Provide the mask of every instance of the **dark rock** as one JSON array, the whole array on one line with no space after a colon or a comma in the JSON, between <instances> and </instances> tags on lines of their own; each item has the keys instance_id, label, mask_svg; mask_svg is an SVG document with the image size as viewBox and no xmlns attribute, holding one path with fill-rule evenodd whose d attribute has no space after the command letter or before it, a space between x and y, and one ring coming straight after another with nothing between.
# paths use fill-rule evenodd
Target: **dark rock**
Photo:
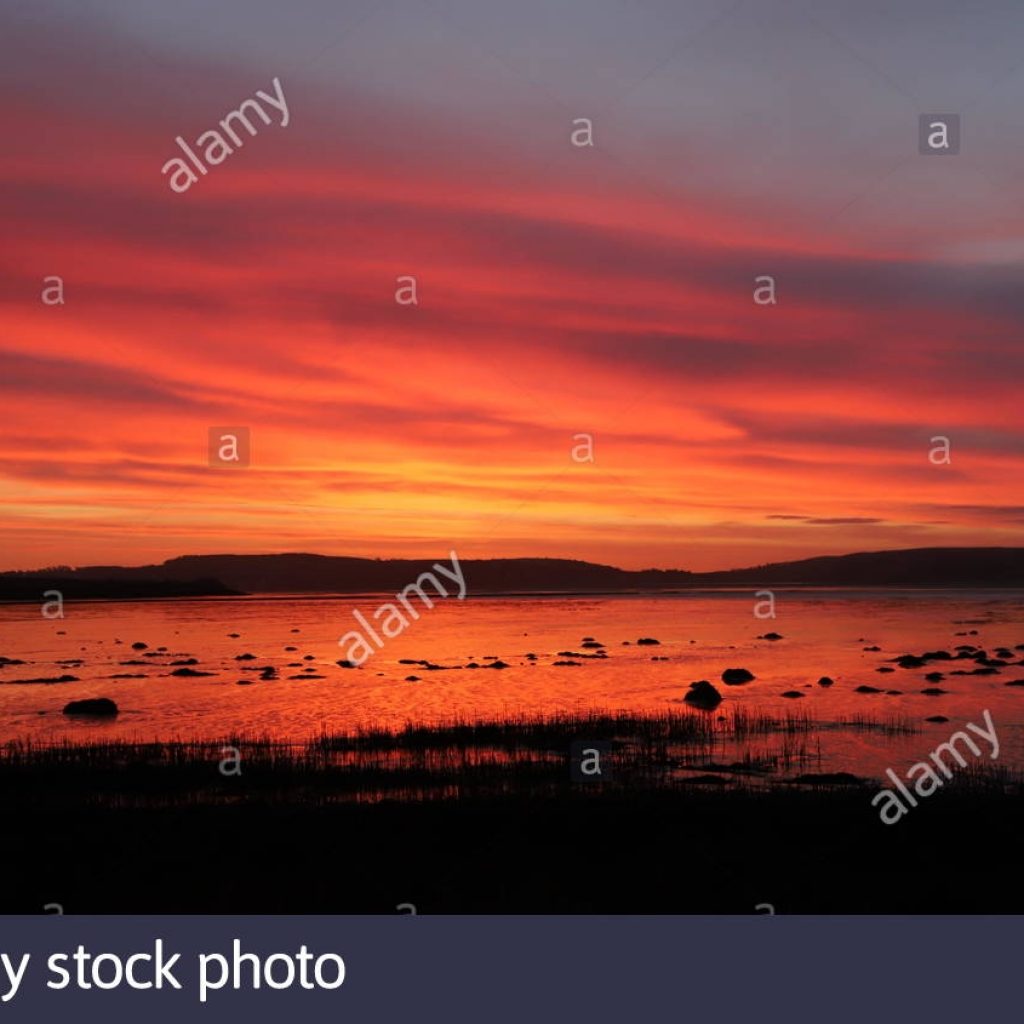
<instances>
[{"instance_id":1,"label":"dark rock","mask_svg":"<svg viewBox=\"0 0 1024 1024\"><path fill-rule=\"evenodd\" d=\"M834 684L834 680L826 676L822 676L818 681L818 685L824 687L829 687Z\"/></svg>"},{"instance_id":2,"label":"dark rock","mask_svg":"<svg viewBox=\"0 0 1024 1024\"><path fill-rule=\"evenodd\" d=\"M874 670L879 673L891 673L895 671L892 667L888 666L880 666Z\"/></svg>"},{"instance_id":3,"label":"dark rock","mask_svg":"<svg viewBox=\"0 0 1024 1024\"><path fill-rule=\"evenodd\" d=\"M236 681L236 685L243 686L252 685L254 680L248 679L241 679Z\"/></svg>"},{"instance_id":4,"label":"dark rock","mask_svg":"<svg viewBox=\"0 0 1024 1024\"><path fill-rule=\"evenodd\" d=\"M245 661L256 660L256 655L247 652L236 656L234 660L241 661Z\"/></svg>"},{"instance_id":5,"label":"dark rock","mask_svg":"<svg viewBox=\"0 0 1024 1024\"><path fill-rule=\"evenodd\" d=\"M950 721L948 717L941 715L934 715L936 716L931 716L925 719L927 722L936 723L946 723Z\"/></svg>"},{"instance_id":6,"label":"dark rock","mask_svg":"<svg viewBox=\"0 0 1024 1024\"><path fill-rule=\"evenodd\" d=\"M690 684L689 690L684 696L684 701L696 707L709 710L718 706L722 700L722 696L712 684L704 679Z\"/></svg>"},{"instance_id":7,"label":"dark rock","mask_svg":"<svg viewBox=\"0 0 1024 1024\"><path fill-rule=\"evenodd\" d=\"M117 715L119 711L118 707L114 701L108 698L88 698L69 702L63 709L63 715L70 716L112 717Z\"/></svg>"},{"instance_id":8,"label":"dark rock","mask_svg":"<svg viewBox=\"0 0 1024 1024\"><path fill-rule=\"evenodd\" d=\"M944 674L940 672L930 672L925 675L925 680L931 682L939 682L944 678Z\"/></svg>"},{"instance_id":9,"label":"dark rock","mask_svg":"<svg viewBox=\"0 0 1024 1024\"><path fill-rule=\"evenodd\" d=\"M926 663L926 658L907 654L899 657L893 660L902 668L907 669L924 667Z\"/></svg>"},{"instance_id":10,"label":"dark rock","mask_svg":"<svg viewBox=\"0 0 1024 1024\"><path fill-rule=\"evenodd\" d=\"M721 678L723 683L727 685L741 685L752 681L756 678L753 674L744 668L728 668L722 672Z\"/></svg>"},{"instance_id":11,"label":"dark rock","mask_svg":"<svg viewBox=\"0 0 1024 1024\"><path fill-rule=\"evenodd\" d=\"M205 677L214 675L217 673L196 670L191 668L176 668L169 674L178 677Z\"/></svg>"},{"instance_id":12,"label":"dark rock","mask_svg":"<svg viewBox=\"0 0 1024 1024\"><path fill-rule=\"evenodd\" d=\"M510 667L508 664L500 660L493 661L488 667L495 669L504 669ZM436 667L434 666L430 666L431 668Z\"/></svg>"},{"instance_id":13,"label":"dark rock","mask_svg":"<svg viewBox=\"0 0 1024 1024\"><path fill-rule=\"evenodd\" d=\"M928 687L930 688L925 688L920 691L923 694L931 696L937 696L947 694L945 693L949 692L937 687Z\"/></svg>"},{"instance_id":14,"label":"dark rock","mask_svg":"<svg viewBox=\"0 0 1024 1024\"><path fill-rule=\"evenodd\" d=\"M40 677L24 679L16 679L6 681L8 685L29 685L36 684L47 685L68 683L80 681L78 677L68 674L64 674L58 677Z\"/></svg>"},{"instance_id":15,"label":"dark rock","mask_svg":"<svg viewBox=\"0 0 1024 1024\"><path fill-rule=\"evenodd\" d=\"M144 650L148 648L148 644L141 642L135 642L130 646L135 650Z\"/></svg>"},{"instance_id":16,"label":"dark rock","mask_svg":"<svg viewBox=\"0 0 1024 1024\"><path fill-rule=\"evenodd\" d=\"M780 696L787 698L793 699L800 698L804 697L805 695L799 691L793 690L783 691Z\"/></svg>"},{"instance_id":17,"label":"dark rock","mask_svg":"<svg viewBox=\"0 0 1024 1024\"><path fill-rule=\"evenodd\" d=\"M881 689L866 685L861 685L855 688L854 693L875 694L883 692Z\"/></svg>"},{"instance_id":18,"label":"dark rock","mask_svg":"<svg viewBox=\"0 0 1024 1024\"><path fill-rule=\"evenodd\" d=\"M864 651L873 652L878 652L882 649L876 645L874 646L867 646L863 648Z\"/></svg>"},{"instance_id":19,"label":"dark rock","mask_svg":"<svg viewBox=\"0 0 1024 1024\"><path fill-rule=\"evenodd\" d=\"M886 693L888 695L902 695L904 691L894 690L887 690Z\"/></svg>"},{"instance_id":20,"label":"dark rock","mask_svg":"<svg viewBox=\"0 0 1024 1024\"><path fill-rule=\"evenodd\" d=\"M585 640L581 645L583 649L603 649L605 645L599 642L592 640Z\"/></svg>"},{"instance_id":21,"label":"dark rock","mask_svg":"<svg viewBox=\"0 0 1024 1024\"><path fill-rule=\"evenodd\" d=\"M758 636L758 639L761 639L771 641L777 641L783 639L782 635L776 632L768 632L768 633Z\"/></svg>"},{"instance_id":22,"label":"dark rock","mask_svg":"<svg viewBox=\"0 0 1024 1024\"><path fill-rule=\"evenodd\" d=\"M569 660L559 660L552 663L554 666L569 667L579 667L583 664L577 661Z\"/></svg>"},{"instance_id":23,"label":"dark rock","mask_svg":"<svg viewBox=\"0 0 1024 1024\"><path fill-rule=\"evenodd\" d=\"M1018 679L1005 682L1004 685L1010 687L1024 687L1024 679Z\"/></svg>"},{"instance_id":24,"label":"dark rock","mask_svg":"<svg viewBox=\"0 0 1024 1024\"><path fill-rule=\"evenodd\" d=\"M420 681L420 677L414 675L410 675L405 677L405 681L413 682Z\"/></svg>"},{"instance_id":25,"label":"dark rock","mask_svg":"<svg viewBox=\"0 0 1024 1024\"><path fill-rule=\"evenodd\" d=\"M192 657L186 659L176 660L169 663L169 667L176 667L194 665L199 663L197 658Z\"/></svg>"},{"instance_id":26,"label":"dark rock","mask_svg":"<svg viewBox=\"0 0 1024 1024\"><path fill-rule=\"evenodd\" d=\"M660 641L656 639L644 637L637 640L637 645L644 645L648 646L653 645L660 645Z\"/></svg>"},{"instance_id":27,"label":"dark rock","mask_svg":"<svg viewBox=\"0 0 1024 1024\"><path fill-rule=\"evenodd\" d=\"M17 665L26 664L23 660L4 657L0 656L0 667L11 665Z\"/></svg>"},{"instance_id":28,"label":"dark rock","mask_svg":"<svg viewBox=\"0 0 1024 1024\"><path fill-rule=\"evenodd\" d=\"M346 669L354 669L358 667L356 663L348 659L340 659L335 663L339 666Z\"/></svg>"}]
</instances>

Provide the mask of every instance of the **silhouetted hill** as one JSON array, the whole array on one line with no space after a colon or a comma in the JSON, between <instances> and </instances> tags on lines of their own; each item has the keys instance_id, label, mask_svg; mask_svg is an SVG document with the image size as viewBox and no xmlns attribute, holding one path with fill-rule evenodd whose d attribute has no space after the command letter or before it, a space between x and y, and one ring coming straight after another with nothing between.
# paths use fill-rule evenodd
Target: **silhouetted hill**
<instances>
[{"instance_id":1,"label":"silhouetted hill","mask_svg":"<svg viewBox=\"0 0 1024 1024\"><path fill-rule=\"evenodd\" d=\"M979 586L1024 586L1024 548L992 548L925 548L818 557L792 562L774 563L752 568L693 575L701 585L808 585L831 586L927 586L950 587Z\"/></svg>"},{"instance_id":2,"label":"silhouetted hill","mask_svg":"<svg viewBox=\"0 0 1024 1024\"><path fill-rule=\"evenodd\" d=\"M719 572L693 573L682 570L628 570L576 560L547 558L459 560L470 594L549 592L620 592L724 586L900 586L907 587L1024 586L1024 548L927 548L820 557ZM0 574L0 600L38 599L39 589L59 589L68 597L136 597L247 593L330 593L397 592L438 562L450 568L449 559L371 559L291 553L260 555L195 555L173 558L161 564L135 567L98 566Z\"/></svg>"},{"instance_id":3,"label":"silhouetted hill","mask_svg":"<svg viewBox=\"0 0 1024 1024\"><path fill-rule=\"evenodd\" d=\"M157 578L182 581L213 577L233 589L253 593L298 592L355 593L362 592L394 592L406 586L438 562L451 569L451 561L445 557L429 560L388 559L381 560L306 554L281 554L273 555L217 555L181 556L159 565L130 568L102 566L74 570L73 577L81 579L135 580ZM512 559L460 560L460 566L472 593L495 593L548 591L598 591L666 588L686 585L692 575L688 572L652 570L633 572L573 559Z\"/></svg>"}]
</instances>

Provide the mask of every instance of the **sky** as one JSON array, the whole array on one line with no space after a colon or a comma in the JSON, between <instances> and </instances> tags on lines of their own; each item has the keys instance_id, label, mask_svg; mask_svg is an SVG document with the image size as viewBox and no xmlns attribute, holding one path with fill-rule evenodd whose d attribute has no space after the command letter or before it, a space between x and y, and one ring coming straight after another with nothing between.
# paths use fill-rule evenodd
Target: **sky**
<instances>
[{"instance_id":1,"label":"sky","mask_svg":"<svg viewBox=\"0 0 1024 1024\"><path fill-rule=\"evenodd\" d=\"M1020 3L598 0L498 3L464 0L267 3L32 0L0 10L0 234L0 568L152 562L186 553L299 551L389 557L567 556L634 568L716 569L854 550L1024 543L1024 328L1024 62ZM289 106L288 125L278 115L184 192L174 192L160 168L247 98L277 79ZM917 152L921 114L959 114L962 152L944 157ZM209 465L210 427L247 426L252 459L245 469ZM416 277L417 305L396 303L398 278ZM50 277L63 279L63 305L42 301ZM771 276L777 302L757 304L754 289ZM592 146L572 144L582 117L590 120Z\"/></svg>"}]
</instances>

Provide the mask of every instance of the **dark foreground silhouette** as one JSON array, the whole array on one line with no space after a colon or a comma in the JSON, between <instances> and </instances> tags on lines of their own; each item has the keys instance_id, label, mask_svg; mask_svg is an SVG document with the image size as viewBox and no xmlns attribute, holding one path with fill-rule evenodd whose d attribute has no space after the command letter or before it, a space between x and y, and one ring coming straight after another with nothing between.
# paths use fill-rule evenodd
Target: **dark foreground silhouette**
<instances>
[{"instance_id":1,"label":"dark foreground silhouette","mask_svg":"<svg viewBox=\"0 0 1024 1024\"><path fill-rule=\"evenodd\" d=\"M66 913L395 913L399 904L414 904L419 913L755 913L757 904L772 904L778 913L1021 913L1024 895L1014 881L1024 850L1020 819L1024 798L1020 780L1001 770L966 772L895 826L884 826L869 801L877 784L851 776L817 773L795 746L803 719L746 718L733 727L763 736L777 732L789 755L719 765L706 760L707 718L681 713L655 718L593 716L327 736L299 748L243 738L216 744L34 748L9 746L0 758L0 788L5 825L0 912L42 913L45 904L60 903ZM568 780L569 737L603 737L611 743L611 781L575 783ZM858 720L848 727L886 732L899 724ZM628 745L613 738L628 731Z\"/></svg>"}]
</instances>

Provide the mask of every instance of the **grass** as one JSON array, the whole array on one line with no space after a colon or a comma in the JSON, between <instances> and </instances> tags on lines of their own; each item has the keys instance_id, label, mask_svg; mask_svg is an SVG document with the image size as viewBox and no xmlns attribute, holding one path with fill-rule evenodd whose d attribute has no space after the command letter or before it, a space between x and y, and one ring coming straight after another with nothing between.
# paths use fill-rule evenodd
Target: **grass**
<instances>
[{"instance_id":1,"label":"grass","mask_svg":"<svg viewBox=\"0 0 1024 1024\"><path fill-rule=\"evenodd\" d=\"M822 759L812 733L822 728L878 731L899 736L914 729L900 719L860 717L833 723L817 723L804 713L790 712L780 716L735 707L728 715L681 708L651 714L599 712L568 713L473 721L457 719L431 727L410 723L401 728L364 727L344 734L324 733L304 743L287 743L265 735L237 735L214 741L57 743L12 742L0 748L0 776L9 804L42 799L52 802L81 801L88 805L163 806L278 799L317 804L345 801L468 799L517 793L540 794L557 792L568 784L568 753L573 740L606 741L612 745L610 786L634 791L678 787L697 769L723 771L733 785L756 785L766 777L815 767Z\"/></svg>"}]
</instances>

